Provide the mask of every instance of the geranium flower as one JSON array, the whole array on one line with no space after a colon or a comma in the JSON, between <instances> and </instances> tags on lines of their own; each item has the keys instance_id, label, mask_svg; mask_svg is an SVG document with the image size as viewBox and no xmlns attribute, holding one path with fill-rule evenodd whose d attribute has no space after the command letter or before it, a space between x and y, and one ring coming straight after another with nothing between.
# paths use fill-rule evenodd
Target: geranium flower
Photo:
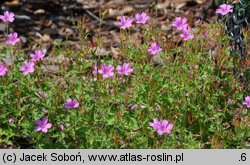
<instances>
[{"instance_id":1,"label":"geranium flower","mask_svg":"<svg viewBox=\"0 0 250 165\"><path fill-rule=\"evenodd\" d=\"M132 25L133 20L131 18L127 18L124 16L122 16L121 19L121 21L117 23L116 24L122 28L120 29L125 29L131 27Z\"/></svg>"},{"instance_id":2,"label":"geranium flower","mask_svg":"<svg viewBox=\"0 0 250 165\"><path fill-rule=\"evenodd\" d=\"M231 12L233 12L233 6L232 5L222 4L222 6L221 4L217 10L216 9L216 14L226 15L227 14Z\"/></svg>"},{"instance_id":3,"label":"geranium flower","mask_svg":"<svg viewBox=\"0 0 250 165\"><path fill-rule=\"evenodd\" d=\"M141 110L142 109L145 109L147 107L144 105L140 105Z\"/></svg>"},{"instance_id":4,"label":"geranium flower","mask_svg":"<svg viewBox=\"0 0 250 165\"><path fill-rule=\"evenodd\" d=\"M173 21L172 26L177 28L178 30L182 30L187 28L188 27L187 20L186 18L177 17L177 18Z\"/></svg>"},{"instance_id":5,"label":"geranium flower","mask_svg":"<svg viewBox=\"0 0 250 165\"><path fill-rule=\"evenodd\" d=\"M20 41L20 38L18 38L18 34L15 32L8 35L8 41L7 39L6 44L14 46L16 43Z\"/></svg>"},{"instance_id":6,"label":"geranium flower","mask_svg":"<svg viewBox=\"0 0 250 165\"><path fill-rule=\"evenodd\" d=\"M70 99L66 100L66 103L64 107L65 109L76 108L80 105L79 104L77 100L76 99L72 100L74 99Z\"/></svg>"},{"instance_id":7,"label":"geranium flower","mask_svg":"<svg viewBox=\"0 0 250 165\"><path fill-rule=\"evenodd\" d=\"M9 123L13 123L14 122L14 118L9 118L8 121Z\"/></svg>"},{"instance_id":8,"label":"geranium flower","mask_svg":"<svg viewBox=\"0 0 250 165\"><path fill-rule=\"evenodd\" d=\"M15 17L14 13L7 11L3 13L5 14L4 15L0 15L0 19L4 22L13 22L14 20L14 15Z\"/></svg>"},{"instance_id":9,"label":"geranium flower","mask_svg":"<svg viewBox=\"0 0 250 165\"><path fill-rule=\"evenodd\" d=\"M244 103L242 104L248 108L250 108L250 96L246 96L248 97L245 97L245 102L242 102Z\"/></svg>"},{"instance_id":10,"label":"geranium flower","mask_svg":"<svg viewBox=\"0 0 250 165\"><path fill-rule=\"evenodd\" d=\"M157 130L159 127L161 123L159 122L157 118L155 118L151 124L150 122L150 126L155 129Z\"/></svg>"},{"instance_id":11,"label":"geranium flower","mask_svg":"<svg viewBox=\"0 0 250 165\"><path fill-rule=\"evenodd\" d=\"M150 123L150 126L156 130L158 131L156 132L160 135L166 134L170 134L173 127L173 124L169 123L167 120L161 119L159 122L157 118L155 118L153 122L154 123Z\"/></svg>"},{"instance_id":12,"label":"geranium flower","mask_svg":"<svg viewBox=\"0 0 250 165\"><path fill-rule=\"evenodd\" d=\"M45 57L45 53L41 50L35 50L35 54L30 54L30 56L33 62L34 61L39 60L39 59L43 59Z\"/></svg>"},{"instance_id":13,"label":"geranium flower","mask_svg":"<svg viewBox=\"0 0 250 165\"><path fill-rule=\"evenodd\" d=\"M197 26L202 24L202 20L200 19L198 19L195 23L196 27Z\"/></svg>"},{"instance_id":14,"label":"geranium flower","mask_svg":"<svg viewBox=\"0 0 250 165\"><path fill-rule=\"evenodd\" d=\"M6 75L6 74L8 70L8 69L5 65L1 64L0 65L0 76L2 76Z\"/></svg>"},{"instance_id":15,"label":"geranium flower","mask_svg":"<svg viewBox=\"0 0 250 165\"><path fill-rule=\"evenodd\" d=\"M35 69L34 68L34 62L31 61L31 62L26 61L22 64L24 65L20 67L19 70L23 72L24 75L26 75L30 73L33 73Z\"/></svg>"},{"instance_id":16,"label":"geranium flower","mask_svg":"<svg viewBox=\"0 0 250 165\"><path fill-rule=\"evenodd\" d=\"M188 29L183 29L182 32L184 33L180 34L181 39L182 37L184 41L186 41L194 38L194 35L190 32L191 30L187 28Z\"/></svg>"},{"instance_id":17,"label":"geranium flower","mask_svg":"<svg viewBox=\"0 0 250 165\"><path fill-rule=\"evenodd\" d=\"M58 129L61 131L65 130L64 129L64 127L61 123L59 126L58 124Z\"/></svg>"},{"instance_id":18,"label":"geranium flower","mask_svg":"<svg viewBox=\"0 0 250 165\"><path fill-rule=\"evenodd\" d=\"M230 106L231 105L233 104L233 100L229 98L227 102Z\"/></svg>"},{"instance_id":19,"label":"geranium flower","mask_svg":"<svg viewBox=\"0 0 250 165\"><path fill-rule=\"evenodd\" d=\"M149 16L146 16L148 15L144 12L140 13L139 15L139 13L135 15L136 23L139 24L145 24L149 18Z\"/></svg>"},{"instance_id":20,"label":"geranium flower","mask_svg":"<svg viewBox=\"0 0 250 165\"><path fill-rule=\"evenodd\" d=\"M36 121L36 125L37 125L35 129L36 131L40 131L45 133L49 130L48 129L52 127L52 124L47 122L49 121L48 120L45 116L42 120L38 120Z\"/></svg>"},{"instance_id":21,"label":"geranium flower","mask_svg":"<svg viewBox=\"0 0 250 165\"><path fill-rule=\"evenodd\" d=\"M151 55L155 55L160 52L162 51L162 50L159 43L154 42L154 43L151 44L151 48L150 46L147 50Z\"/></svg>"},{"instance_id":22,"label":"geranium flower","mask_svg":"<svg viewBox=\"0 0 250 165\"><path fill-rule=\"evenodd\" d=\"M103 78L113 77L114 75L114 70L113 72L114 68L112 65L107 66L106 64L103 64L100 71L99 69L98 72L98 73L103 75Z\"/></svg>"},{"instance_id":23,"label":"geranium flower","mask_svg":"<svg viewBox=\"0 0 250 165\"><path fill-rule=\"evenodd\" d=\"M129 108L132 112L135 108L135 105L133 104L129 104Z\"/></svg>"},{"instance_id":24,"label":"geranium flower","mask_svg":"<svg viewBox=\"0 0 250 165\"><path fill-rule=\"evenodd\" d=\"M93 73L96 74L97 74L98 70L98 66L97 63L94 63L93 68Z\"/></svg>"},{"instance_id":25,"label":"geranium flower","mask_svg":"<svg viewBox=\"0 0 250 165\"><path fill-rule=\"evenodd\" d=\"M128 75L134 71L132 70L134 69L130 68L130 63L124 63L123 66L118 65L116 69L119 75L124 75L128 76Z\"/></svg>"}]
</instances>

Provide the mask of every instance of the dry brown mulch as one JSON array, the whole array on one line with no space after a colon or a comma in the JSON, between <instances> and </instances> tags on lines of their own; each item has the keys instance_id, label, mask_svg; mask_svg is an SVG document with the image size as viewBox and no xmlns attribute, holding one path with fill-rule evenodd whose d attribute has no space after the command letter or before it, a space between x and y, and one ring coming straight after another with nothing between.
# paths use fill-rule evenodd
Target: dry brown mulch
<instances>
[{"instance_id":1,"label":"dry brown mulch","mask_svg":"<svg viewBox=\"0 0 250 165\"><path fill-rule=\"evenodd\" d=\"M153 0L112 0L108 1L100 0L15 0L1 5L3 9L13 11L16 15L14 23L11 27L11 31L17 31L21 37L23 49L31 50L37 47L41 47L48 49L51 47L53 40L57 39L64 40L68 40L77 45L79 40L76 26L72 23L73 18L77 18L83 20L82 31L90 31L90 37L97 36L102 36L105 43L105 51L109 51L118 45L119 41L119 28L114 23L119 20L119 16L125 15L133 17L135 13L144 11L148 13L155 24L169 34L168 38L172 38L173 42L177 42L176 35L170 25L174 18L178 16L187 17L191 24L195 22L198 18L208 21L213 15L214 9L207 10L211 5L212 0L207 1L203 0L159 0L156 5ZM142 41L140 31L136 30L132 30L130 35L140 44ZM5 25L0 22L0 33L4 32ZM100 27L101 13L105 13L102 24ZM0 36L2 41L4 36Z\"/></svg>"}]
</instances>

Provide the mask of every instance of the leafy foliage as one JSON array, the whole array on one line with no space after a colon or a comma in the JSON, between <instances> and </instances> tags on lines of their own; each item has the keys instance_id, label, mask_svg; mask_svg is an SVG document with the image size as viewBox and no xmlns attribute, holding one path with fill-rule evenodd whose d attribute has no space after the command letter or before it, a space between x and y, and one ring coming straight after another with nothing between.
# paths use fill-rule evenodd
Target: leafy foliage
<instances>
[{"instance_id":1,"label":"leafy foliage","mask_svg":"<svg viewBox=\"0 0 250 165\"><path fill-rule=\"evenodd\" d=\"M35 61L35 72L25 76L19 69L25 60L29 59L17 46L7 47L3 44L0 49L1 54L8 54L16 58L11 65L8 65L8 73L0 78L0 147L35 148L246 148L245 139L249 134L248 109L242 104L245 96L249 95L247 87L237 80L232 73L233 61L229 49L229 37L225 36L222 25L214 22L209 25L199 24L194 29L194 38L185 42L180 46L173 47L171 42L166 38L166 34L151 23L147 25L142 25L145 30L145 43L138 47L133 41L129 40L129 29L121 30L121 43L119 53L121 57L118 61L108 55L101 59L97 50L102 39L96 38L92 41L82 40L81 49L73 49L68 42L54 41L54 51L59 57L63 57L63 61L55 63L53 61L56 57ZM93 66L97 64L98 71L105 64L116 67L125 63L130 63L133 70L129 75L122 75L115 72L115 76L105 77L94 70ZM175 125L170 134L159 135L149 126L154 118L166 119ZM37 120L47 117L52 126L46 133L35 130ZM146 51L154 41L161 45L162 51L153 56ZM79 101L79 106L73 106L69 109L65 109L66 101L70 98ZM211 41L218 43L214 54L208 47ZM51 73L47 66L52 63L60 69ZM158 57L157 65L153 64L152 59ZM9 118L13 118L14 122L8 122ZM206 30L207 36L203 37Z\"/></svg>"}]
</instances>

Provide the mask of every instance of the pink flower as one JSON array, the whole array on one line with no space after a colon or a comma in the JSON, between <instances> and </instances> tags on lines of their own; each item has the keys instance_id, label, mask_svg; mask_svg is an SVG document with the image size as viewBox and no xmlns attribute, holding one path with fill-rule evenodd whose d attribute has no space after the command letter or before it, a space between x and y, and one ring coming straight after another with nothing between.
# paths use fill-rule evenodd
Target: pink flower
<instances>
[{"instance_id":1,"label":"pink flower","mask_svg":"<svg viewBox=\"0 0 250 165\"><path fill-rule=\"evenodd\" d=\"M250 96L246 96L248 97L245 97L245 102L242 102L244 103L242 104L248 108L250 108Z\"/></svg>"},{"instance_id":2,"label":"pink flower","mask_svg":"<svg viewBox=\"0 0 250 165\"><path fill-rule=\"evenodd\" d=\"M58 124L58 129L61 131L65 130L64 129L64 127L61 123L59 126Z\"/></svg>"},{"instance_id":3,"label":"pink flower","mask_svg":"<svg viewBox=\"0 0 250 165\"><path fill-rule=\"evenodd\" d=\"M93 73L96 74L97 74L98 70L98 67L96 62L93 66Z\"/></svg>"},{"instance_id":4,"label":"pink flower","mask_svg":"<svg viewBox=\"0 0 250 165\"><path fill-rule=\"evenodd\" d=\"M126 83L126 79L122 77L119 79L119 80L124 83L125 81Z\"/></svg>"},{"instance_id":5,"label":"pink flower","mask_svg":"<svg viewBox=\"0 0 250 165\"><path fill-rule=\"evenodd\" d=\"M36 122L36 126L37 125L35 129L37 130L35 131L40 131L45 133L49 130L48 129L52 127L52 124L50 123L48 123L48 119L45 117L41 120L38 119Z\"/></svg>"},{"instance_id":6,"label":"pink flower","mask_svg":"<svg viewBox=\"0 0 250 165\"><path fill-rule=\"evenodd\" d=\"M170 123L166 120L161 120L161 126L160 124L157 130L157 132L159 135L166 134L170 134L173 127L173 124Z\"/></svg>"},{"instance_id":7,"label":"pink flower","mask_svg":"<svg viewBox=\"0 0 250 165\"><path fill-rule=\"evenodd\" d=\"M13 123L14 122L14 118L9 118L8 121L9 123Z\"/></svg>"},{"instance_id":8,"label":"pink flower","mask_svg":"<svg viewBox=\"0 0 250 165\"><path fill-rule=\"evenodd\" d=\"M125 29L131 27L132 25L133 20L131 18L127 18L127 20L125 16L122 16L121 19L121 21L117 23L116 24L122 28L120 29Z\"/></svg>"},{"instance_id":9,"label":"pink flower","mask_svg":"<svg viewBox=\"0 0 250 165\"><path fill-rule=\"evenodd\" d=\"M205 32L203 32L203 37L206 38L207 38L208 34Z\"/></svg>"},{"instance_id":10,"label":"pink flower","mask_svg":"<svg viewBox=\"0 0 250 165\"><path fill-rule=\"evenodd\" d=\"M153 122L154 123L150 123L150 126L154 128L154 129L158 131L156 132L160 135L166 134L170 134L173 127L173 124L170 123L166 120L161 119L159 122L157 118L155 118Z\"/></svg>"},{"instance_id":11,"label":"pink flower","mask_svg":"<svg viewBox=\"0 0 250 165\"><path fill-rule=\"evenodd\" d=\"M37 61L35 60L43 59L45 57L45 53L41 50L37 50L36 49L35 54L30 54L30 56L32 59L32 61Z\"/></svg>"},{"instance_id":12,"label":"pink flower","mask_svg":"<svg viewBox=\"0 0 250 165\"><path fill-rule=\"evenodd\" d=\"M112 65L107 66L106 64L103 64L100 71L99 69L98 72L98 73L103 75L103 78L113 77L114 75L114 70L113 72L114 68Z\"/></svg>"},{"instance_id":13,"label":"pink flower","mask_svg":"<svg viewBox=\"0 0 250 165\"><path fill-rule=\"evenodd\" d=\"M231 105L233 104L233 100L229 98L227 102L230 106Z\"/></svg>"},{"instance_id":14,"label":"pink flower","mask_svg":"<svg viewBox=\"0 0 250 165\"><path fill-rule=\"evenodd\" d=\"M148 15L144 12L143 11L140 15L139 13L135 15L136 23L139 24L145 24L149 18L149 16L146 16Z\"/></svg>"},{"instance_id":15,"label":"pink flower","mask_svg":"<svg viewBox=\"0 0 250 165\"><path fill-rule=\"evenodd\" d=\"M222 6L221 4L217 10L216 9L216 14L226 15L227 14L231 12L233 12L233 6L232 5L222 4Z\"/></svg>"},{"instance_id":16,"label":"pink flower","mask_svg":"<svg viewBox=\"0 0 250 165\"><path fill-rule=\"evenodd\" d=\"M135 108L135 105L133 104L129 104L129 108L132 112Z\"/></svg>"},{"instance_id":17,"label":"pink flower","mask_svg":"<svg viewBox=\"0 0 250 165\"><path fill-rule=\"evenodd\" d=\"M183 32L184 33L180 34L181 39L182 37L184 41L186 41L194 38L194 35L190 32L191 30L187 28L188 29L183 29L182 33Z\"/></svg>"},{"instance_id":18,"label":"pink flower","mask_svg":"<svg viewBox=\"0 0 250 165\"><path fill-rule=\"evenodd\" d=\"M4 22L13 22L14 20L14 15L15 17L14 13L7 11L3 13L5 14L4 15L0 15L0 19Z\"/></svg>"},{"instance_id":19,"label":"pink flower","mask_svg":"<svg viewBox=\"0 0 250 165\"><path fill-rule=\"evenodd\" d=\"M19 70L23 72L24 75L26 75L30 73L33 73L35 69L34 68L34 62L31 61L31 62L26 61L22 64L24 65L20 67Z\"/></svg>"},{"instance_id":20,"label":"pink flower","mask_svg":"<svg viewBox=\"0 0 250 165\"><path fill-rule=\"evenodd\" d=\"M159 122L157 118L156 117L153 121L153 123L150 123L150 126L155 129L157 130L159 127L161 123Z\"/></svg>"},{"instance_id":21,"label":"pink flower","mask_svg":"<svg viewBox=\"0 0 250 165\"><path fill-rule=\"evenodd\" d=\"M142 109L145 109L147 107L144 105L140 105L141 110Z\"/></svg>"},{"instance_id":22,"label":"pink flower","mask_svg":"<svg viewBox=\"0 0 250 165\"><path fill-rule=\"evenodd\" d=\"M18 34L15 32L8 35L8 41L7 39L6 44L14 46L16 43L20 41L20 38L18 38Z\"/></svg>"},{"instance_id":23,"label":"pink flower","mask_svg":"<svg viewBox=\"0 0 250 165\"><path fill-rule=\"evenodd\" d=\"M155 55L160 52L162 51L162 50L159 43L154 42L154 43L151 44L151 48L150 46L147 50L151 55Z\"/></svg>"},{"instance_id":24,"label":"pink flower","mask_svg":"<svg viewBox=\"0 0 250 165\"><path fill-rule=\"evenodd\" d=\"M186 18L177 17L172 24L172 26L177 28L178 30L182 30L187 28L188 27L187 20Z\"/></svg>"},{"instance_id":25,"label":"pink flower","mask_svg":"<svg viewBox=\"0 0 250 165\"><path fill-rule=\"evenodd\" d=\"M202 24L202 20L200 19L198 19L195 23L196 27L197 26Z\"/></svg>"},{"instance_id":26,"label":"pink flower","mask_svg":"<svg viewBox=\"0 0 250 165\"><path fill-rule=\"evenodd\" d=\"M119 75L124 75L128 76L128 75L134 71L132 70L134 69L130 68L130 63L124 63L123 66L118 65L116 69Z\"/></svg>"},{"instance_id":27,"label":"pink flower","mask_svg":"<svg viewBox=\"0 0 250 165\"><path fill-rule=\"evenodd\" d=\"M66 103L64 107L66 109L77 108L79 105L78 101L76 99L72 100L73 99L69 99L65 101L67 102Z\"/></svg>"},{"instance_id":28,"label":"pink flower","mask_svg":"<svg viewBox=\"0 0 250 165\"><path fill-rule=\"evenodd\" d=\"M0 76L2 76L6 75L6 74L8 70L8 69L5 65L1 64L0 65Z\"/></svg>"}]
</instances>

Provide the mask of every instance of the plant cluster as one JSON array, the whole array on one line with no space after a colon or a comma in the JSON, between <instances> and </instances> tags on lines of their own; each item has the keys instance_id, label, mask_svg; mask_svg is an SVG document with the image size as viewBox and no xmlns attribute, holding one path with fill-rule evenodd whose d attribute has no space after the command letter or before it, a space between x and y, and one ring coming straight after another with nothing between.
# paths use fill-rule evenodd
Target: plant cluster
<instances>
[{"instance_id":1,"label":"plant cluster","mask_svg":"<svg viewBox=\"0 0 250 165\"><path fill-rule=\"evenodd\" d=\"M250 99L248 88L236 79L230 70L233 66L232 58L228 47L230 39L225 35L222 24L215 22L208 25L203 24L201 20L196 21L194 28L188 24L187 18L177 17L172 23L172 27L179 31L181 46L173 46L163 31L154 25L154 21L146 12L135 14L135 27L133 18L122 16L116 24L121 29L120 33L121 39L119 53L122 57L118 59L112 58L108 55L100 59L97 49L102 45L101 39L95 38L95 45L86 39L86 35L79 29L79 38L82 42L81 49L74 49L66 42L55 41L53 52L65 60L58 63L59 67L58 71L47 74L47 64L55 58L45 57L45 52L41 49L28 52L20 50L21 42L16 32L9 33L7 28L6 42L1 44L0 53L0 147L5 148L247 148L246 139L249 135L249 125L248 110L250 106ZM141 28L145 42L138 46L130 39L130 28L137 28ZM232 6L223 3L215 13L227 16L226 15L232 12ZM14 21L14 13L6 11L0 18L4 22L8 25ZM217 42L216 53L207 50L211 42ZM159 59L161 65L156 65L151 61L155 58ZM11 59L9 64L4 60L8 55Z\"/></svg>"}]
</instances>

